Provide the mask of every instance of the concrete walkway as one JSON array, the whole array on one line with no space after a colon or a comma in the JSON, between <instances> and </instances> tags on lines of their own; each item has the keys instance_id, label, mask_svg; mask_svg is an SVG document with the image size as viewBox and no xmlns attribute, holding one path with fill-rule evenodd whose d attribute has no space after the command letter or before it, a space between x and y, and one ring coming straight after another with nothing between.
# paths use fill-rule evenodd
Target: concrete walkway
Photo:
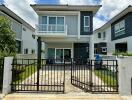
<instances>
[{"instance_id":1,"label":"concrete walkway","mask_svg":"<svg viewBox=\"0 0 132 100\"><path fill-rule=\"evenodd\" d=\"M51 94L11 94L6 96L3 100L128 100L126 99L122 99L119 95L113 94L93 94L85 95L79 94L75 93L77 94L71 94L73 95L67 94L53 94L55 95ZM131 98L130 100L132 100Z\"/></svg>"}]
</instances>

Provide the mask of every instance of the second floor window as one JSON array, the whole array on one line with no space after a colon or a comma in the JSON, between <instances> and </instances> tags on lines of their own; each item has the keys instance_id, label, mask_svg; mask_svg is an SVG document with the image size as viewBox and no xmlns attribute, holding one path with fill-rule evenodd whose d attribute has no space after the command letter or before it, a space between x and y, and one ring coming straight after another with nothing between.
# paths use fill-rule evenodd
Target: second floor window
<instances>
[{"instance_id":1,"label":"second floor window","mask_svg":"<svg viewBox=\"0 0 132 100\"><path fill-rule=\"evenodd\" d=\"M98 38L101 38L101 33L98 33Z\"/></svg>"},{"instance_id":2,"label":"second floor window","mask_svg":"<svg viewBox=\"0 0 132 100\"><path fill-rule=\"evenodd\" d=\"M88 16L84 16L84 32L89 32L90 30L90 17Z\"/></svg>"},{"instance_id":3,"label":"second floor window","mask_svg":"<svg viewBox=\"0 0 132 100\"><path fill-rule=\"evenodd\" d=\"M60 32L64 31L64 17L60 16L43 16L42 19L42 25L43 31L48 31L57 32L55 31Z\"/></svg>"},{"instance_id":4,"label":"second floor window","mask_svg":"<svg viewBox=\"0 0 132 100\"><path fill-rule=\"evenodd\" d=\"M114 26L114 29L115 37L125 34L125 20L123 20L121 21Z\"/></svg>"}]
</instances>

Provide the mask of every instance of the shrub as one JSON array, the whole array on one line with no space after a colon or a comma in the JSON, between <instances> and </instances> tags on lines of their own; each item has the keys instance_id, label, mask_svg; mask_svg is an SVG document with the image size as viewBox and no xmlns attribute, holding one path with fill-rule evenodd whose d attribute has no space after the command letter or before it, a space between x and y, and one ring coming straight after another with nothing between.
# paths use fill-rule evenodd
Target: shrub
<instances>
[{"instance_id":1,"label":"shrub","mask_svg":"<svg viewBox=\"0 0 132 100\"><path fill-rule=\"evenodd\" d=\"M114 55L118 55L116 56L120 55L127 56L132 56L132 53L125 52L121 52L117 51L112 54Z\"/></svg>"}]
</instances>

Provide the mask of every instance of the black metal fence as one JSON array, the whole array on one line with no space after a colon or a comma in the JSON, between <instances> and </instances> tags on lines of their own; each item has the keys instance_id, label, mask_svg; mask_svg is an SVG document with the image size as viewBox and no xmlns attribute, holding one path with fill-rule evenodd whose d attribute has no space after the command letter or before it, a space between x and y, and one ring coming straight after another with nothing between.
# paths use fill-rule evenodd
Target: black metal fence
<instances>
[{"instance_id":1,"label":"black metal fence","mask_svg":"<svg viewBox=\"0 0 132 100\"><path fill-rule=\"evenodd\" d=\"M49 60L43 59L41 61L41 65L39 68L37 65L37 59L14 59L13 62L13 67L12 72L13 76L12 79L12 91L19 92L37 92L63 92L64 94L65 78L65 62L60 62L59 64L51 63L53 62L55 62L55 60L53 60L50 62Z\"/></svg>"},{"instance_id":2,"label":"black metal fence","mask_svg":"<svg viewBox=\"0 0 132 100\"><path fill-rule=\"evenodd\" d=\"M40 64L37 64L38 60L36 59L15 59L13 60L12 77L12 91L19 92L45 92L59 92L64 93L65 91L65 71L70 71L69 69L71 66L71 84L85 91L85 92L104 93L117 93L118 91L118 65L117 60L101 60L101 61L82 59L64 59L66 60L60 59L42 59ZM68 70L65 69L68 68Z\"/></svg>"},{"instance_id":3,"label":"black metal fence","mask_svg":"<svg viewBox=\"0 0 132 100\"><path fill-rule=\"evenodd\" d=\"M0 59L0 92L2 92L3 82L3 77L4 65L4 59Z\"/></svg>"},{"instance_id":4,"label":"black metal fence","mask_svg":"<svg viewBox=\"0 0 132 100\"><path fill-rule=\"evenodd\" d=\"M71 70L72 70L71 73L72 73L71 76L71 84L72 84L77 87L82 89L87 92L108 93L117 93L118 91L118 65L117 60L104 60L100 61L92 60L88 60L87 63L85 63L82 61L81 61L82 63L73 63ZM74 61L77 62L79 61Z\"/></svg>"}]
</instances>

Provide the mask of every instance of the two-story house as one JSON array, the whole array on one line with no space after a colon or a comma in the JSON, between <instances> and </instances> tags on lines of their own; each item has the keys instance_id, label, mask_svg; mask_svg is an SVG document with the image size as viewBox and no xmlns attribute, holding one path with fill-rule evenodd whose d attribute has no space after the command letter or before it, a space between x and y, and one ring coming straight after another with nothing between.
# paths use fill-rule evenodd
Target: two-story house
<instances>
[{"instance_id":1,"label":"two-story house","mask_svg":"<svg viewBox=\"0 0 132 100\"><path fill-rule=\"evenodd\" d=\"M16 45L17 53L20 54L33 54L37 53L37 49L36 51L37 45L36 47L37 43L37 42L34 36L33 36L35 32L35 29L29 24L17 15L12 11L9 9L4 5L0 5L0 14L1 16L5 16L9 18L11 21L11 28L16 34Z\"/></svg>"},{"instance_id":2,"label":"two-story house","mask_svg":"<svg viewBox=\"0 0 132 100\"><path fill-rule=\"evenodd\" d=\"M100 45L97 49L96 44L102 43L102 42L106 44L107 45L103 45L107 48L106 49L107 54L111 54L116 51L123 52L130 52L128 53L132 52L132 45L131 47L132 39L132 27L131 29L132 23L132 7L131 5L129 6L118 14L105 24L101 27L98 29L94 31L94 38L95 50L100 48L101 47ZM104 53L96 52L94 53L98 53L102 54ZM105 37L106 37L106 40L102 39ZM104 34L105 32L105 36Z\"/></svg>"},{"instance_id":3,"label":"two-story house","mask_svg":"<svg viewBox=\"0 0 132 100\"><path fill-rule=\"evenodd\" d=\"M59 58L60 59L77 58L92 58L94 54L93 37L92 38L93 30L93 17L99 9L102 6L98 5L74 5L54 5L38 4L34 4L36 5L31 5L31 6L35 11L38 14L39 18L38 24L35 26L37 27L36 36L38 36L41 41L45 42L45 46L46 48L45 50L46 54L46 58L48 58L59 59L55 62L60 62Z\"/></svg>"}]
</instances>

